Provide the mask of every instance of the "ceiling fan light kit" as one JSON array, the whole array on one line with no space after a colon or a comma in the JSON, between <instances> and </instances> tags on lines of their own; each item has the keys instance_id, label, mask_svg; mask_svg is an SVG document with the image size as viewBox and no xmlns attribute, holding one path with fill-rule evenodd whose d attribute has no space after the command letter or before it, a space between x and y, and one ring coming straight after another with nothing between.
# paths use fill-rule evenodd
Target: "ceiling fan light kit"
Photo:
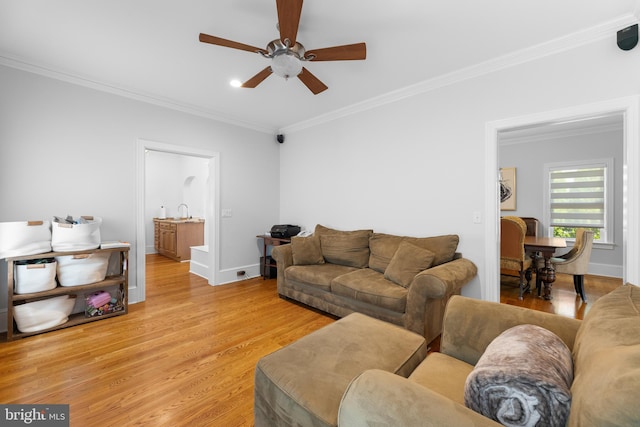
<instances>
[{"instance_id":1,"label":"ceiling fan light kit","mask_svg":"<svg viewBox=\"0 0 640 427\"><path fill-rule=\"evenodd\" d=\"M273 57L271 65L271 69L273 73L286 79L297 76L302 72L302 65L300 59L294 54L290 52L286 52Z\"/></svg>"},{"instance_id":2,"label":"ceiling fan light kit","mask_svg":"<svg viewBox=\"0 0 640 427\"><path fill-rule=\"evenodd\" d=\"M198 39L202 42L257 53L270 60L272 64L239 86L247 88L254 88L272 73L284 78L297 77L315 94L320 93L329 88L306 69L302 63L308 61L366 60L366 44L362 43L324 48L306 53L305 48L296 39L302 7L303 0L276 0L278 16L278 23L277 27L280 33L280 38L272 41L267 45L266 50L241 43L201 33Z\"/></svg>"},{"instance_id":3,"label":"ceiling fan light kit","mask_svg":"<svg viewBox=\"0 0 640 427\"><path fill-rule=\"evenodd\" d=\"M295 43L294 47L289 47L290 42L287 38L283 44L279 38L269 43L267 47L268 55L261 51L259 52L265 57L271 59L271 71L275 74L286 79L298 76L302 71L302 60L308 60L304 57L305 49L300 43Z\"/></svg>"}]
</instances>

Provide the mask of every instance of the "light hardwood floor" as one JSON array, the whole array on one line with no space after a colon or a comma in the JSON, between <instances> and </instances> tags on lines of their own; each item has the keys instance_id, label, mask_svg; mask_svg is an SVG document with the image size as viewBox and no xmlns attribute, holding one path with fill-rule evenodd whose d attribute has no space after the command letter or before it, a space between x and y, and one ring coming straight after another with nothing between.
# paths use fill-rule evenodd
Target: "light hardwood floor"
<instances>
[{"instance_id":1,"label":"light hardwood floor","mask_svg":"<svg viewBox=\"0 0 640 427\"><path fill-rule=\"evenodd\" d=\"M333 322L333 318L281 299L277 297L275 280L251 279L234 284L211 287L204 279L188 273L189 263L178 263L161 256L149 256L147 270L147 302L130 305L129 314L0 345L0 403L42 404L63 403L70 404L71 426L249 426L253 424L253 369L259 358L321 327Z\"/></svg>"},{"instance_id":2,"label":"light hardwood floor","mask_svg":"<svg viewBox=\"0 0 640 427\"><path fill-rule=\"evenodd\" d=\"M519 291L518 278L511 276L501 276L501 302L504 303L557 314L577 319L583 319L590 308L597 299L623 284L621 279L600 276L586 275L584 281L584 286L587 300L585 304L576 293L573 284L573 276L565 274L556 274L556 280L552 286L552 300L545 300L537 296L537 292L535 288L535 274L531 282L532 292L524 295L522 300L518 299Z\"/></svg>"},{"instance_id":3,"label":"light hardwood floor","mask_svg":"<svg viewBox=\"0 0 640 427\"><path fill-rule=\"evenodd\" d=\"M259 358L282 347L295 340L334 321L332 317L279 298L275 280L251 279L233 284L211 287L204 279L188 273L188 263L177 263L161 256L151 255L147 261L147 302L130 305L130 314L6 343L0 343L0 403L45 404L63 403L70 404L71 426L251 426L253 422L253 378L255 365ZM528 294L522 302L517 300L517 289L506 283L502 291L505 302L514 303L508 293L515 289L515 303L580 318L596 298L621 284L589 277L585 281L589 302L584 308L575 297L570 280L559 279L553 293L556 298L548 303Z\"/></svg>"}]
</instances>

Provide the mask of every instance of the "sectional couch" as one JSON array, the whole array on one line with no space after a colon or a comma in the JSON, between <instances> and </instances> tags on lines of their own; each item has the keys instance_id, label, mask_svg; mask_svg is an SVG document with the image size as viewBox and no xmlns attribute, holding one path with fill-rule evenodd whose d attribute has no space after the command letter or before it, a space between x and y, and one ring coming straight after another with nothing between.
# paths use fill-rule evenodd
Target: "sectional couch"
<instances>
[{"instance_id":1,"label":"sectional couch","mask_svg":"<svg viewBox=\"0 0 640 427\"><path fill-rule=\"evenodd\" d=\"M440 352L430 354L407 378L380 370L367 370L353 380L342 397L337 422L337 426L457 426L544 425L609 427L640 426L640 288L627 283L596 301L582 321L524 308L460 297L452 297L446 311ZM542 327L561 344L548 345L549 341L532 339L529 333L519 336L515 328ZM518 353L526 353L529 357L512 357ZM484 384L476 380L485 376ZM560 361L568 357L568 363Z\"/></svg>"}]
</instances>

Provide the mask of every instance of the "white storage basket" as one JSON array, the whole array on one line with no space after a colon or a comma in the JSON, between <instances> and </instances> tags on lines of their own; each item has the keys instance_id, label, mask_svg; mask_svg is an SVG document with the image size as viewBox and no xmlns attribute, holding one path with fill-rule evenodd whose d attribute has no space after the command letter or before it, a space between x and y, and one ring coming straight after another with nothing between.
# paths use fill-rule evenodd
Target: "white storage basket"
<instances>
[{"instance_id":1,"label":"white storage basket","mask_svg":"<svg viewBox=\"0 0 640 427\"><path fill-rule=\"evenodd\" d=\"M37 263L15 264L15 286L14 290L16 294L22 294L40 292L53 289L57 286L55 279L56 273L56 268L57 264L55 260L51 259L47 261L41 260Z\"/></svg>"},{"instance_id":2,"label":"white storage basket","mask_svg":"<svg viewBox=\"0 0 640 427\"><path fill-rule=\"evenodd\" d=\"M50 221L20 221L18 222L0 222L0 258L5 258L17 256L37 254L51 251L51 228Z\"/></svg>"},{"instance_id":3,"label":"white storage basket","mask_svg":"<svg viewBox=\"0 0 640 427\"><path fill-rule=\"evenodd\" d=\"M60 325L68 321L68 317L74 307L76 299L76 295L63 295L56 297L37 301L14 306L14 317L19 331L24 333L35 332Z\"/></svg>"},{"instance_id":4,"label":"white storage basket","mask_svg":"<svg viewBox=\"0 0 640 427\"><path fill-rule=\"evenodd\" d=\"M101 240L100 227L103 219L96 217L81 217L85 219L86 223L72 224L52 222L52 226L51 245L54 251L69 251L86 250L99 248Z\"/></svg>"},{"instance_id":5,"label":"white storage basket","mask_svg":"<svg viewBox=\"0 0 640 427\"><path fill-rule=\"evenodd\" d=\"M66 287L76 286L98 282L105 279L111 252L102 253L82 254L56 257L57 265L57 275L59 284Z\"/></svg>"}]
</instances>

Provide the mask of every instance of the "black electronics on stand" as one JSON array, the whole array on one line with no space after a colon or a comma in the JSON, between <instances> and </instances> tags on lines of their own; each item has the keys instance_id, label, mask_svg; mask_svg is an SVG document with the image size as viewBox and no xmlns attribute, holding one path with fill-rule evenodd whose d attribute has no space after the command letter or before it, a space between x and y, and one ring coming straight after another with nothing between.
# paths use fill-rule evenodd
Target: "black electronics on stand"
<instances>
[{"instance_id":1,"label":"black electronics on stand","mask_svg":"<svg viewBox=\"0 0 640 427\"><path fill-rule=\"evenodd\" d=\"M279 225L273 225L270 232L270 236L276 238L289 238L297 235L301 231L300 227L296 225L286 224Z\"/></svg>"}]
</instances>

